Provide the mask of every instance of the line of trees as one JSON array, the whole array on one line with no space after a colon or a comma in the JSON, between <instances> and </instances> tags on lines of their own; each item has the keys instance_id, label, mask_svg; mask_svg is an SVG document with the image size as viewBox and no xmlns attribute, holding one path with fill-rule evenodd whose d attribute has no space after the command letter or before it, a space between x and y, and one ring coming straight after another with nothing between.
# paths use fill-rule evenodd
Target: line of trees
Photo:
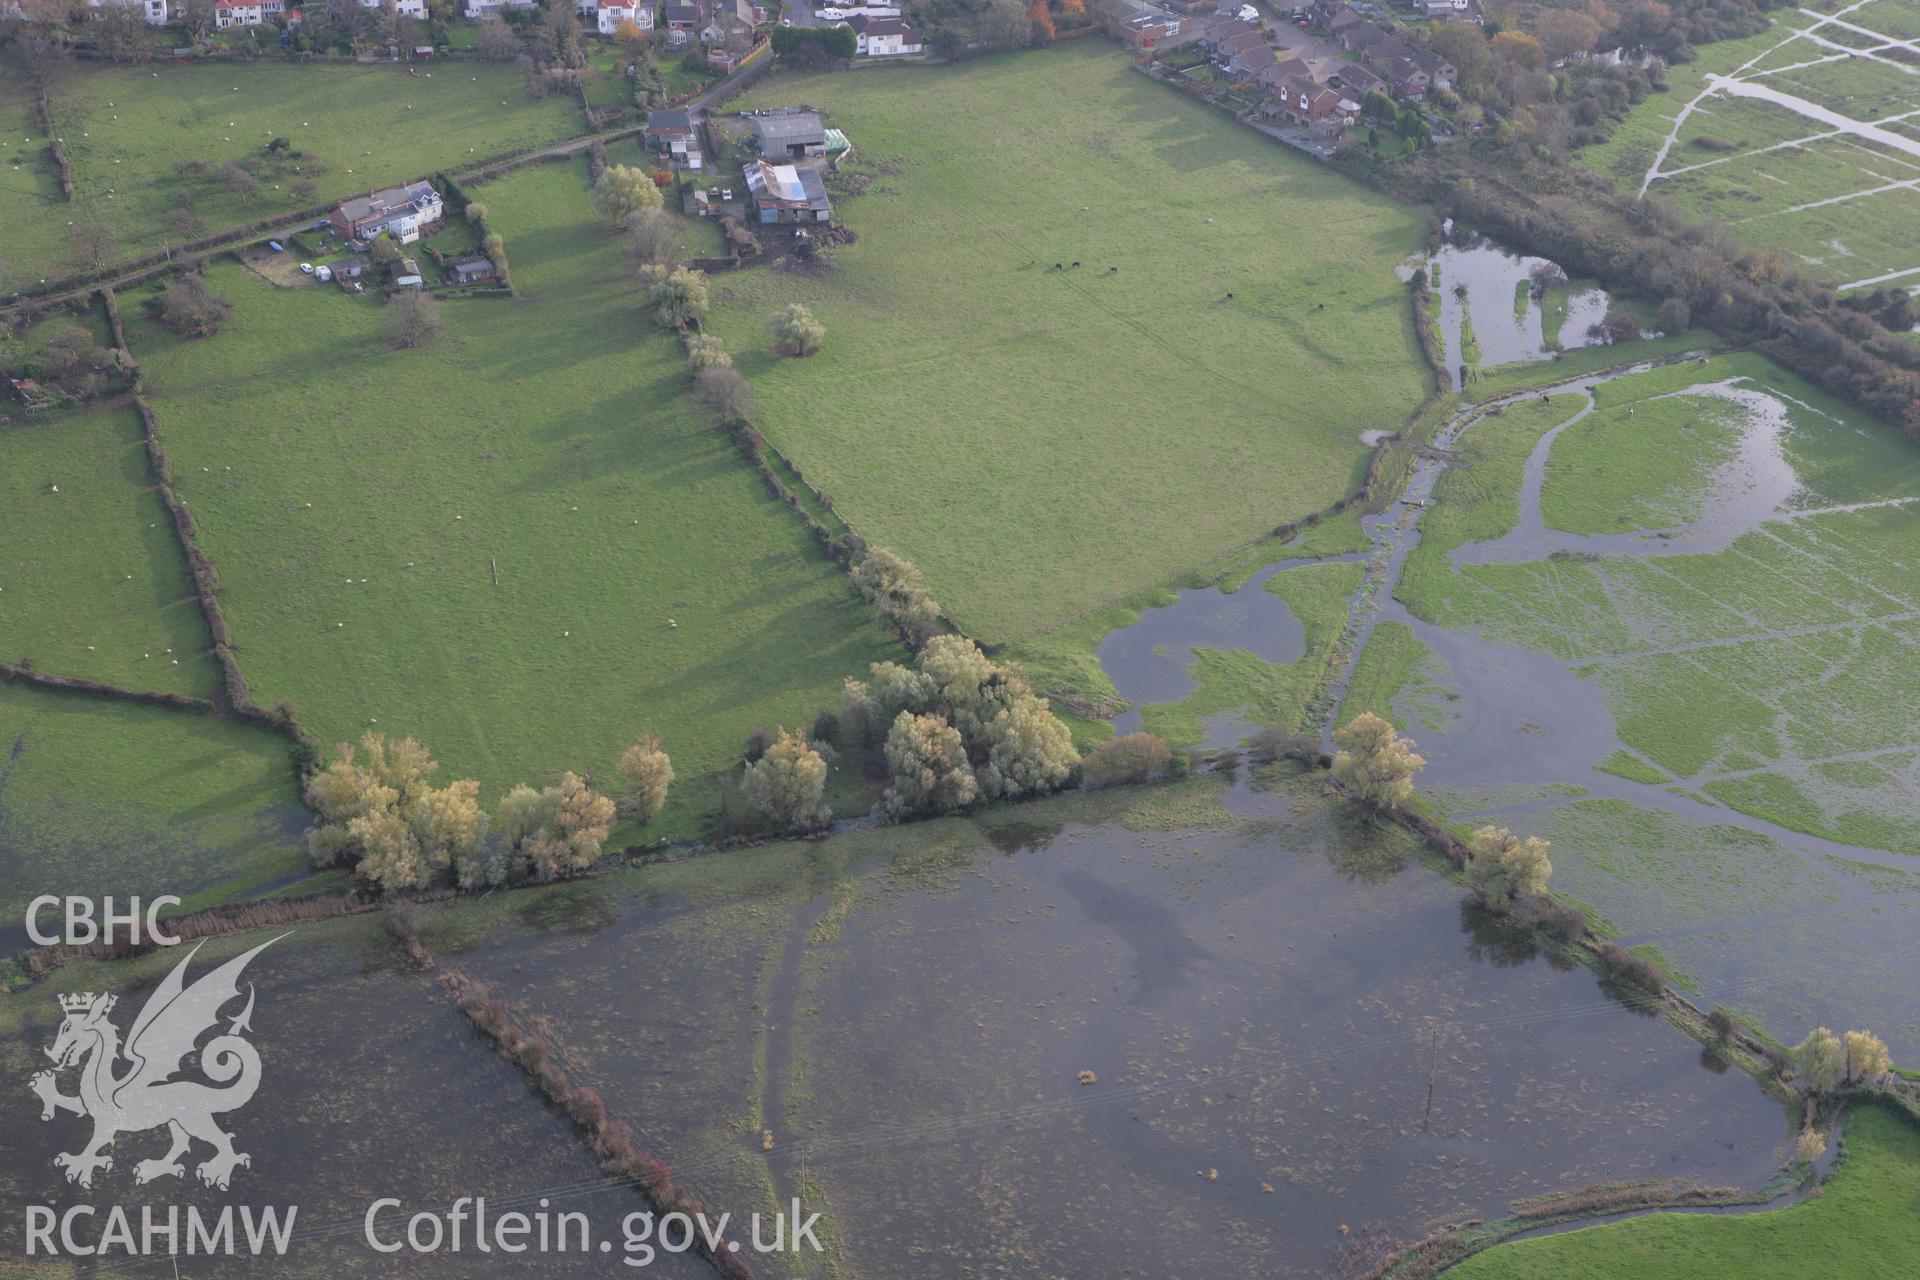
<instances>
[{"instance_id":1,"label":"line of trees","mask_svg":"<svg viewBox=\"0 0 1920 1280\"><path fill-rule=\"evenodd\" d=\"M392 740L370 730L356 744L337 743L332 760L305 780L305 798L318 819L306 836L309 854L316 867L347 866L357 881L376 891L393 892L425 888L449 876L464 890L523 880L550 881L583 872L599 859L616 818L616 804L570 771L546 787L516 786L503 797L494 816L480 806L478 781L463 779L438 788L430 781L440 766L413 737ZM657 735L648 733L621 756L617 771L634 785L628 809L648 821L664 807L673 777L671 762Z\"/></svg>"}]
</instances>

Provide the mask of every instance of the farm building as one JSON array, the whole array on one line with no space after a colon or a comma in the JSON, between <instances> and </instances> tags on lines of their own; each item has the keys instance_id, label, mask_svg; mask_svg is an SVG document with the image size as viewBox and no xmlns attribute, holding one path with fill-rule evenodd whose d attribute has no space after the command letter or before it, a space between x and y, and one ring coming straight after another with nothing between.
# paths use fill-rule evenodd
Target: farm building
<instances>
[{"instance_id":1,"label":"farm building","mask_svg":"<svg viewBox=\"0 0 1920 1280\"><path fill-rule=\"evenodd\" d=\"M455 285L467 285L493 279L495 275L494 264L485 257L460 261L453 264L449 272L449 278Z\"/></svg>"},{"instance_id":2,"label":"farm building","mask_svg":"<svg viewBox=\"0 0 1920 1280\"><path fill-rule=\"evenodd\" d=\"M762 156L770 160L781 160L824 153L826 142L825 129L817 112L798 110L759 112L753 116L753 126Z\"/></svg>"},{"instance_id":3,"label":"farm building","mask_svg":"<svg viewBox=\"0 0 1920 1280\"><path fill-rule=\"evenodd\" d=\"M776 164L761 160L748 163L744 169L749 198L759 222L771 224L788 223L825 224L831 222L831 204L818 168Z\"/></svg>"}]
</instances>

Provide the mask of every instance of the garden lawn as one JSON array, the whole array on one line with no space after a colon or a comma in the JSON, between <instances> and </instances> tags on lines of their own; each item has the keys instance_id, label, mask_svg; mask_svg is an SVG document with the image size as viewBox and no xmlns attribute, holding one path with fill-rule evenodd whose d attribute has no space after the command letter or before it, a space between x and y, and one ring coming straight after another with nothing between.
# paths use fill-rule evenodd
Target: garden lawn
<instances>
[{"instance_id":1,"label":"garden lawn","mask_svg":"<svg viewBox=\"0 0 1920 1280\"><path fill-rule=\"evenodd\" d=\"M378 300L317 285L277 289L229 263L210 272L211 287L233 299L236 313L216 338L180 343L142 321L132 339L148 373L164 439L221 580L240 661L259 702L293 699L303 723L326 743L378 729L420 738L444 765L441 777L477 777L489 806L505 788L574 769L619 792L612 768L621 750L648 728L663 734L680 779L660 833L689 833L705 822L693 809L715 798L707 775L735 760L748 732L763 725L805 725L874 659L899 655L793 514L771 497L725 436L701 426L684 401L686 376L679 344L644 317L618 240L591 212L583 160L527 169L479 190L509 251L518 299L480 298L444 303L445 335L433 349L390 351Z\"/></svg>"},{"instance_id":2,"label":"garden lawn","mask_svg":"<svg viewBox=\"0 0 1920 1280\"><path fill-rule=\"evenodd\" d=\"M307 863L298 838L306 823L285 739L212 717L0 683L0 911L11 923L21 921L27 900L41 894L179 895L190 909L305 872Z\"/></svg>"},{"instance_id":3,"label":"garden lawn","mask_svg":"<svg viewBox=\"0 0 1920 1280\"><path fill-rule=\"evenodd\" d=\"M958 624L983 641L1025 641L1238 550L1281 522L1327 506L1356 484L1365 456L1360 430L1401 427L1427 384L1397 266L1421 244L1416 215L1132 72L1125 57L1099 41L1065 47L966 63L763 81L743 105L808 102L824 109L855 145L849 180L835 185L837 217L858 237L818 270L747 270L717 280L714 324L758 390L756 424L822 487L861 534L914 560ZM803 361L771 355L765 317L792 300L806 303L827 328L823 351Z\"/></svg>"},{"instance_id":4,"label":"garden lawn","mask_svg":"<svg viewBox=\"0 0 1920 1280\"><path fill-rule=\"evenodd\" d=\"M188 196L206 234L471 163L476 160L557 140L585 130L576 99L565 95L530 101L518 70L504 64L446 64L414 77L398 66L297 65L275 62L77 68L53 94L53 118L72 165L76 199L61 204L56 176L47 199L43 132L34 126L6 134L0 155L0 184L13 189L0 204L0 246L16 280L69 274L70 222L99 222L118 237L118 257L133 258L187 238L167 226L177 197ZM216 172L229 162L260 154L276 136L325 165L325 172L268 179L256 197L244 204L220 183ZM212 171L203 179L181 179L172 168L180 160L199 160ZM289 187L304 175L318 186L313 201L298 201ZM23 150L32 153L17 173L11 168ZM31 184L41 198L29 199L22 188ZM0 113L4 121L30 103Z\"/></svg>"},{"instance_id":5,"label":"garden lawn","mask_svg":"<svg viewBox=\"0 0 1920 1280\"><path fill-rule=\"evenodd\" d=\"M1499 1246L1467 1261L1450 1273L1464 1280L1528 1280L1580 1276L1632 1276L1640 1280L1705 1280L1709 1277L1739 1276L1747 1280L1787 1280L1812 1274L1843 1275L1855 1280L1907 1277L1920 1250L1920 1128L1880 1107L1863 1105L1852 1108L1845 1127L1845 1153L1818 1196L1782 1210L1732 1216L1661 1214Z\"/></svg>"},{"instance_id":6,"label":"garden lawn","mask_svg":"<svg viewBox=\"0 0 1920 1280\"><path fill-rule=\"evenodd\" d=\"M141 425L131 406L48 412L0 429L0 624L0 661L29 661L41 672L82 677L129 688L209 696L218 680L207 651L210 640L195 599L170 517L150 483Z\"/></svg>"}]
</instances>

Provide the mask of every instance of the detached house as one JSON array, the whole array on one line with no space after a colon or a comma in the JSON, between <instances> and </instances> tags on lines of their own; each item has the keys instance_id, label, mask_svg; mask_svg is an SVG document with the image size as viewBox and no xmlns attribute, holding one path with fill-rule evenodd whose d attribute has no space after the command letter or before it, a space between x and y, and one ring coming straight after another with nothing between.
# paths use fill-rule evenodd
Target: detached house
<instances>
[{"instance_id":1,"label":"detached house","mask_svg":"<svg viewBox=\"0 0 1920 1280\"><path fill-rule=\"evenodd\" d=\"M440 222L444 214L443 198L430 183L423 181L379 190L342 202L331 215L330 224L337 235L346 240L366 243L385 232L401 243L413 243L426 230Z\"/></svg>"},{"instance_id":2,"label":"detached house","mask_svg":"<svg viewBox=\"0 0 1920 1280\"><path fill-rule=\"evenodd\" d=\"M856 15L846 22L856 34L856 56L881 57L917 54L923 51L924 39L920 31L899 18Z\"/></svg>"},{"instance_id":3,"label":"detached house","mask_svg":"<svg viewBox=\"0 0 1920 1280\"><path fill-rule=\"evenodd\" d=\"M528 9L536 8L536 0L465 0L464 15L470 20L477 20L488 15L497 15L505 8Z\"/></svg>"},{"instance_id":4,"label":"detached house","mask_svg":"<svg viewBox=\"0 0 1920 1280\"><path fill-rule=\"evenodd\" d=\"M216 29L222 30L263 26L266 18L263 0L215 0L214 15Z\"/></svg>"},{"instance_id":5,"label":"detached house","mask_svg":"<svg viewBox=\"0 0 1920 1280\"><path fill-rule=\"evenodd\" d=\"M1358 105L1331 88L1317 84L1305 77L1289 75L1283 77L1276 87L1271 100L1262 110L1267 116L1278 116L1294 124L1306 126L1323 133L1337 132L1351 123L1358 113Z\"/></svg>"},{"instance_id":6,"label":"detached house","mask_svg":"<svg viewBox=\"0 0 1920 1280\"><path fill-rule=\"evenodd\" d=\"M667 0L660 12L660 24L668 33L668 44L676 46L685 45L693 39L695 34L709 20L703 0Z\"/></svg>"},{"instance_id":7,"label":"detached house","mask_svg":"<svg viewBox=\"0 0 1920 1280\"><path fill-rule=\"evenodd\" d=\"M709 0L706 18L698 33L701 44L710 48L732 45L743 47L753 42L756 12L750 0Z\"/></svg>"},{"instance_id":8,"label":"detached house","mask_svg":"<svg viewBox=\"0 0 1920 1280\"><path fill-rule=\"evenodd\" d=\"M611 36L619 29L622 23L628 23L645 30L639 18L643 8L638 0L599 0L593 6L595 10L596 28L601 35ZM648 27L651 21L651 10L647 9Z\"/></svg>"},{"instance_id":9,"label":"detached house","mask_svg":"<svg viewBox=\"0 0 1920 1280\"><path fill-rule=\"evenodd\" d=\"M1457 69L1442 56L1429 50L1422 49L1414 52L1411 60L1429 76L1432 87L1441 90L1451 89L1457 78Z\"/></svg>"},{"instance_id":10,"label":"detached house","mask_svg":"<svg viewBox=\"0 0 1920 1280\"><path fill-rule=\"evenodd\" d=\"M87 0L89 8L100 9L109 7L122 8L134 8L140 10L145 22L151 26L165 26L169 19L169 9L168 0Z\"/></svg>"},{"instance_id":11,"label":"detached house","mask_svg":"<svg viewBox=\"0 0 1920 1280\"><path fill-rule=\"evenodd\" d=\"M1257 30L1251 30L1214 42L1209 51L1211 59L1215 65L1225 67L1231 64L1235 58L1244 55L1261 55L1269 59L1274 57L1273 49L1263 33Z\"/></svg>"},{"instance_id":12,"label":"detached house","mask_svg":"<svg viewBox=\"0 0 1920 1280\"><path fill-rule=\"evenodd\" d=\"M743 166L749 201L759 222L766 224L828 224L831 220L831 206L819 168L770 163L761 159Z\"/></svg>"},{"instance_id":13,"label":"detached house","mask_svg":"<svg viewBox=\"0 0 1920 1280\"><path fill-rule=\"evenodd\" d=\"M647 145L655 151L673 151L677 143L681 150L696 143L696 133L689 111L683 108L652 110L647 113L644 135Z\"/></svg>"}]
</instances>

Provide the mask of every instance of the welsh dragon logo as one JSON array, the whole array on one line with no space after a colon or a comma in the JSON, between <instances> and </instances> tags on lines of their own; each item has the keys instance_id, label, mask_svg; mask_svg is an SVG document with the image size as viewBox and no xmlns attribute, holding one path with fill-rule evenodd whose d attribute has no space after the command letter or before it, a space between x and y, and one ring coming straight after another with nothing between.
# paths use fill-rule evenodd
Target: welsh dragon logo
<instances>
[{"instance_id":1,"label":"welsh dragon logo","mask_svg":"<svg viewBox=\"0 0 1920 1280\"><path fill-rule=\"evenodd\" d=\"M250 1030L254 991L248 982L245 1007L230 1020L227 1030L199 1046L200 1071L213 1085L192 1079L175 1079L205 1031L216 1027L223 1007L240 996L239 978L246 965L277 937L186 984L185 972L199 945L168 973L145 1003L123 1042L110 1016L117 997L84 993L59 996L65 1017L47 1054L56 1068L37 1072L29 1083L43 1103L43 1121L64 1110L94 1120L92 1139L79 1152L58 1154L54 1161L69 1181L90 1189L95 1172L112 1169L111 1150L117 1135L167 1127L172 1145L162 1158L140 1160L134 1169L137 1184L186 1173L181 1159L197 1139L215 1150L195 1171L203 1184L225 1190L237 1166L250 1166L250 1156L234 1149L233 1136L217 1126L213 1116L238 1110L252 1098L259 1086L261 1063L255 1047L240 1034ZM55 1072L80 1065L78 1096L61 1094Z\"/></svg>"}]
</instances>

